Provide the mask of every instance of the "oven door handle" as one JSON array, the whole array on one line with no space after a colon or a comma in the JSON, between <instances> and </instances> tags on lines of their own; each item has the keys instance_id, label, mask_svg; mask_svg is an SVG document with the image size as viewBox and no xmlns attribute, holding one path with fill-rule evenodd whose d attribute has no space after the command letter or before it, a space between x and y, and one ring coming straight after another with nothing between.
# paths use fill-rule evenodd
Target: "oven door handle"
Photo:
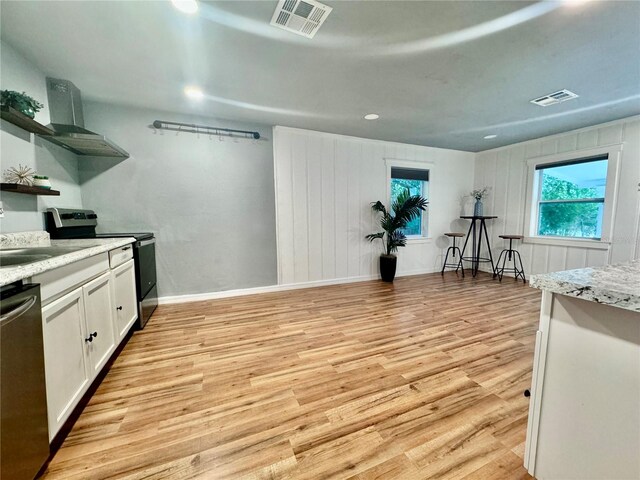
<instances>
[{"instance_id":1,"label":"oven door handle","mask_svg":"<svg viewBox=\"0 0 640 480\"><path fill-rule=\"evenodd\" d=\"M151 244L155 244L156 243L156 239L154 238L146 240L140 241L137 244L138 247L143 247Z\"/></svg>"}]
</instances>

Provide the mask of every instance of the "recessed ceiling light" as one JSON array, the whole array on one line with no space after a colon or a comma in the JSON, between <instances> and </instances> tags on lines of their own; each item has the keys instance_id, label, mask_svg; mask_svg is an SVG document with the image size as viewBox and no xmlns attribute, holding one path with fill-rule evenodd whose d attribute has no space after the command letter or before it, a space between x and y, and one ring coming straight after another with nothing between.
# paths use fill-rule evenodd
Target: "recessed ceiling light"
<instances>
[{"instance_id":1,"label":"recessed ceiling light","mask_svg":"<svg viewBox=\"0 0 640 480\"><path fill-rule=\"evenodd\" d=\"M493 139L497 137L497 135L495 134L492 134L484 136L484 139Z\"/></svg>"},{"instance_id":2,"label":"recessed ceiling light","mask_svg":"<svg viewBox=\"0 0 640 480\"><path fill-rule=\"evenodd\" d=\"M194 86L187 86L184 90L185 95L190 98L198 100L203 99L204 95L203 91L198 87Z\"/></svg>"},{"instance_id":3,"label":"recessed ceiling light","mask_svg":"<svg viewBox=\"0 0 640 480\"><path fill-rule=\"evenodd\" d=\"M364 119L369 120L375 120L379 118L379 115L374 113L372 113L364 116Z\"/></svg>"},{"instance_id":4,"label":"recessed ceiling light","mask_svg":"<svg viewBox=\"0 0 640 480\"><path fill-rule=\"evenodd\" d=\"M184 13L191 14L195 14L198 10L198 4L196 0L171 0L174 7Z\"/></svg>"}]
</instances>

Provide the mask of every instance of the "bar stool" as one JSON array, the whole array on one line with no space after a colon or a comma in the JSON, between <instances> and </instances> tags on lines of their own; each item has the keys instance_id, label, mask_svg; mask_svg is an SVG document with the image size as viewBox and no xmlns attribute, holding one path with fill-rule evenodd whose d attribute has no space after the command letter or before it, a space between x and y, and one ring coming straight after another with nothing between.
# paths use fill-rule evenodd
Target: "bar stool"
<instances>
[{"instance_id":1,"label":"bar stool","mask_svg":"<svg viewBox=\"0 0 640 480\"><path fill-rule=\"evenodd\" d=\"M464 233L454 232L450 232L443 234L446 236L453 239L453 246L448 247L445 258L443 266L441 273L443 275L446 268L455 268L456 274L459 268L461 269L463 278L464 276L464 268L462 262L462 253L460 249L456 244L456 239L464 237L465 235ZM458 252L459 260L457 263L447 263L448 258L450 251L452 254L452 258L456 259L456 251Z\"/></svg>"},{"instance_id":2,"label":"bar stool","mask_svg":"<svg viewBox=\"0 0 640 480\"><path fill-rule=\"evenodd\" d=\"M525 274L520 254L517 250L514 250L512 244L514 240L523 240L523 235L499 235L499 238L509 240L509 248L502 250L498 258L493 275L493 278L498 277L500 281L501 281L505 271L509 273L514 273L516 282L519 276L526 284ZM513 261L513 268L504 268L508 259L509 262ZM500 262L502 259L502 265L500 268ZM517 263L516 260L516 255L517 257Z\"/></svg>"}]
</instances>

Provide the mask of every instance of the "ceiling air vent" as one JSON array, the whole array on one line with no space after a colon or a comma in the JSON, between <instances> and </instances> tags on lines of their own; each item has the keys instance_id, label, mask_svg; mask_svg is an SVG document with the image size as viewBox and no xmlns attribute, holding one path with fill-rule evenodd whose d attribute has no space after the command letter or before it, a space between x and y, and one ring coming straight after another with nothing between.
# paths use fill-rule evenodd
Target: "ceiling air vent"
<instances>
[{"instance_id":1,"label":"ceiling air vent","mask_svg":"<svg viewBox=\"0 0 640 480\"><path fill-rule=\"evenodd\" d=\"M564 89L551 94L540 97L530 101L532 103L544 107L552 105L573 99L578 98L578 95L568 90Z\"/></svg>"},{"instance_id":2,"label":"ceiling air vent","mask_svg":"<svg viewBox=\"0 0 640 480\"><path fill-rule=\"evenodd\" d=\"M324 22L333 8L313 0L279 0L271 21L271 25L281 28L290 32L304 36L308 38L313 38L319 28Z\"/></svg>"}]
</instances>

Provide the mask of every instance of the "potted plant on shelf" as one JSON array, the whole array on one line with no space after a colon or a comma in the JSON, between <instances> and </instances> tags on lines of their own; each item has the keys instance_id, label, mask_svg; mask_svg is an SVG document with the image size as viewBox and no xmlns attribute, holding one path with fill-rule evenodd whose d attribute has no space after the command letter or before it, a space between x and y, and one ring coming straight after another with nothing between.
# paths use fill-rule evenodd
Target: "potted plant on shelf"
<instances>
[{"instance_id":1,"label":"potted plant on shelf","mask_svg":"<svg viewBox=\"0 0 640 480\"><path fill-rule=\"evenodd\" d=\"M38 187L47 189L51 189L52 187L48 176L38 175L34 175L33 177L33 181L32 185Z\"/></svg>"},{"instance_id":2,"label":"potted plant on shelf","mask_svg":"<svg viewBox=\"0 0 640 480\"><path fill-rule=\"evenodd\" d=\"M365 238L371 242L379 238L383 244L384 252L380 257L380 269L382 280L388 282L392 282L395 276L397 261L397 257L393 254L401 247L406 246L406 237L402 230L407 224L420 215L420 212L426 209L428 202L425 198L419 195L411 195L408 189L398 195L391 206L391 211L388 211L380 201L374 202L371 205L372 210L381 214L380 219L380 226L384 231L368 235Z\"/></svg>"},{"instance_id":3,"label":"potted plant on shelf","mask_svg":"<svg viewBox=\"0 0 640 480\"><path fill-rule=\"evenodd\" d=\"M3 107L11 107L29 117L32 119L35 117L35 113L43 108L43 104L42 104L28 95L24 92L20 93L15 91L5 90L0 91L0 105Z\"/></svg>"}]
</instances>

